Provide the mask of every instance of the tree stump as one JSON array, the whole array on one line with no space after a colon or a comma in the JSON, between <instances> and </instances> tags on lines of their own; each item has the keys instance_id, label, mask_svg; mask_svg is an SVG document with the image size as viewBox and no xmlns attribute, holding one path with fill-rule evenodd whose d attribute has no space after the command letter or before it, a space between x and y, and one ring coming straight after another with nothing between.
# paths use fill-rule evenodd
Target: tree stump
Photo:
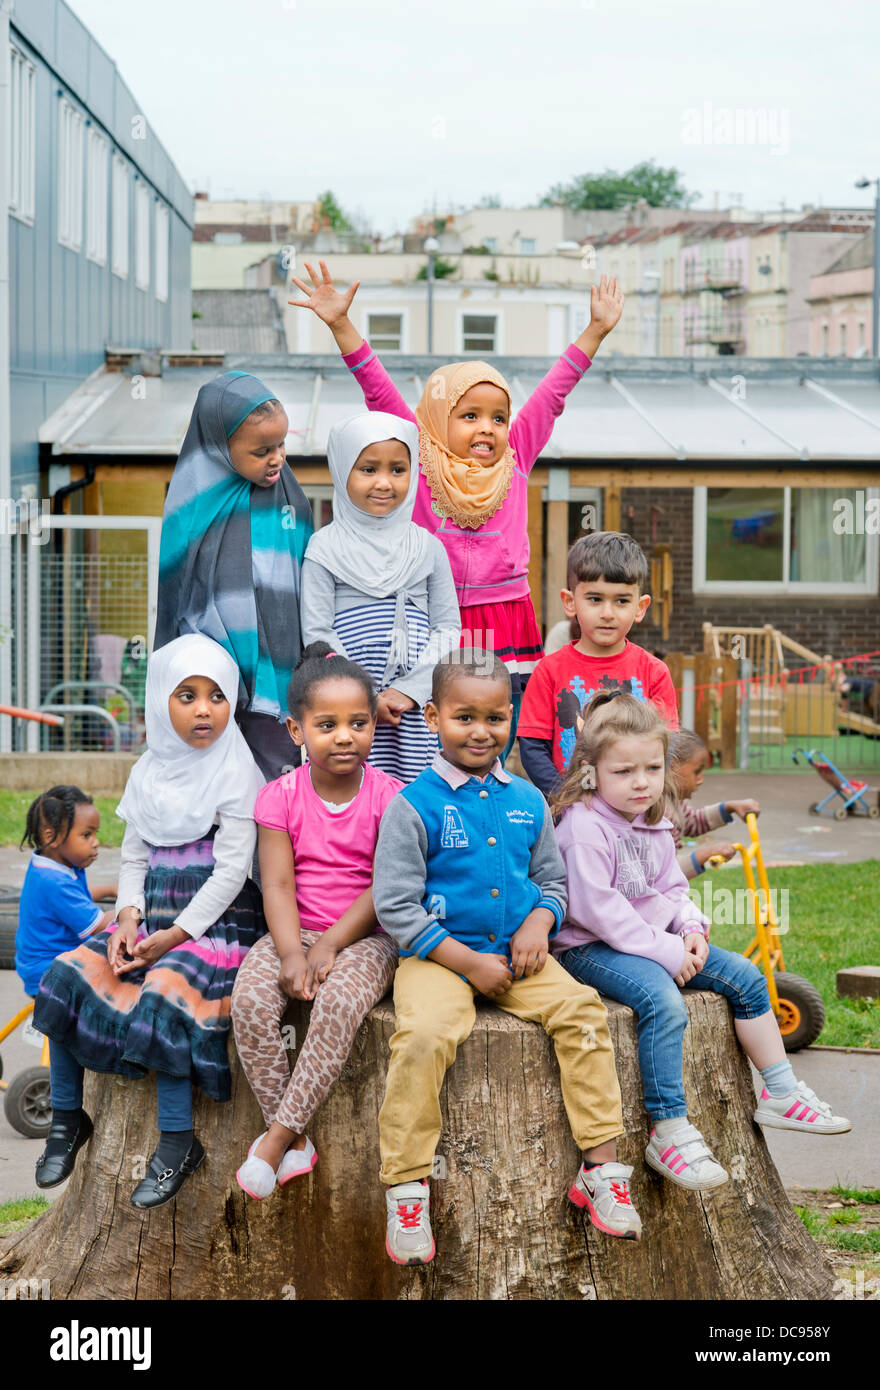
<instances>
[{"instance_id":1,"label":"tree stump","mask_svg":"<svg viewBox=\"0 0 880 1390\"><path fill-rule=\"evenodd\" d=\"M566 1198L580 1159L564 1113L553 1046L541 1029L480 1002L473 1034L461 1048L442 1090L444 1128L435 1164L431 1206L438 1256L428 1267L399 1268L384 1250L385 1202L380 1184L377 1123L394 1020L390 999L375 1007L361 1027L342 1077L310 1129L320 1158L314 1171L260 1204L245 1196L233 1176L263 1122L233 1051L233 1100L222 1106L196 1095L195 1126L209 1157L172 1203L150 1214L136 1211L127 1200L154 1144L156 1115L154 1082L88 1075L84 1102L96 1125L66 1190L42 1218L0 1246L0 1276L49 1279L52 1298L136 1299L809 1299L829 1297L834 1273L795 1215L753 1116L755 1102L748 1064L736 1042L727 1001L708 992L686 992L689 1021L685 1039L685 1084L690 1114L732 1176L728 1185L701 1195L679 1189L648 1170L643 1157L649 1133L642 1101L633 1014L624 1006L608 1002L627 1132L619 1144L620 1159L633 1165L633 1194L645 1228L640 1243L603 1236ZM307 1023L307 1006L293 1004L289 1016L298 1033Z\"/></svg>"}]
</instances>

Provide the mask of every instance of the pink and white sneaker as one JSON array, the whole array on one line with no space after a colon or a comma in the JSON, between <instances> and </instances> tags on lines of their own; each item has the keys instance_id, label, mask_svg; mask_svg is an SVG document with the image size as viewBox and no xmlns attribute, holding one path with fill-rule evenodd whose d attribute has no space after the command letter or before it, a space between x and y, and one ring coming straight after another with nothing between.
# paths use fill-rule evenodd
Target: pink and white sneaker
<instances>
[{"instance_id":1,"label":"pink and white sneaker","mask_svg":"<svg viewBox=\"0 0 880 1390\"><path fill-rule=\"evenodd\" d=\"M699 1131L693 1125L685 1123L668 1138L660 1140L653 1129L645 1154L647 1165L675 1184L692 1191L710 1190L727 1183L729 1176L725 1169L717 1162Z\"/></svg>"},{"instance_id":2,"label":"pink and white sneaker","mask_svg":"<svg viewBox=\"0 0 880 1390\"><path fill-rule=\"evenodd\" d=\"M426 1264L435 1256L435 1245L429 1219L430 1194L427 1181L411 1181L389 1187L386 1192L387 1225L386 1230L386 1250L390 1258L399 1265Z\"/></svg>"},{"instance_id":3,"label":"pink and white sneaker","mask_svg":"<svg viewBox=\"0 0 880 1390\"><path fill-rule=\"evenodd\" d=\"M580 1209L586 1209L593 1225L605 1234L636 1240L640 1239L642 1228L641 1219L632 1204L628 1181L633 1172L633 1168L612 1161L588 1170L581 1166L568 1194L570 1201Z\"/></svg>"},{"instance_id":4,"label":"pink and white sneaker","mask_svg":"<svg viewBox=\"0 0 880 1390\"><path fill-rule=\"evenodd\" d=\"M829 1105L821 1101L805 1082L799 1081L795 1089L784 1097L774 1099L764 1087L753 1120L761 1126L819 1134L836 1134L851 1131L851 1123L845 1117L833 1115Z\"/></svg>"}]
</instances>

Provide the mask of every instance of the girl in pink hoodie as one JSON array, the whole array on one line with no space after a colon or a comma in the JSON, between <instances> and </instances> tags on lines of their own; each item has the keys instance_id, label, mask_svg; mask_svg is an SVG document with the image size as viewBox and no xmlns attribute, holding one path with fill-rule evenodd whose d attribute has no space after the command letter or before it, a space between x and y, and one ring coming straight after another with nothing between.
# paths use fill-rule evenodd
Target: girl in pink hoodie
<instances>
[{"instance_id":1,"label":"girl in pink hoodie","mask_svg":"<svg viewBox=\"0 0 880 1390\"><path fill-rule=\"evenodd\" d=\"M708 989L731 999L736 1036L765 1082L754 1118L757 1124L818 1134L842 1133L852 1126L793 1076L762 974L747 958L708 943L709 921L690 899L687 881L677 861L671 823L664 815L666 799L674 795L668 768L668 728L655 708L622 692L600 692L590 704L566 777L551 805L558 823L557 835L567 874L568 913L551 949L576 979L631 1007L638 1017L638 1049L646 1109L653 1124L645 1158L650 1167L679 1186L699 1191L723 1185L729 1177L688 1117L682 1079L682 1046L687 1017L680 989Z\"/></svg>"}]
</instances>

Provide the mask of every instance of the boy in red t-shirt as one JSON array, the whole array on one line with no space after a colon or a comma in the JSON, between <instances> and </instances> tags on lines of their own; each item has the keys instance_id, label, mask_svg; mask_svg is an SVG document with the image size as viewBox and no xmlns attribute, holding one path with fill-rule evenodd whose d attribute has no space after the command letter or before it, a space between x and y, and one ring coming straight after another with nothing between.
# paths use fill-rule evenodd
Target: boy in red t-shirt
<instances>
[{"instance_id":1,"label":"boy in red t-shirt","mask_svg":"<svg viewBox=\"0 0 880 1390\"><path fill-rule=\"evenodd\" d=\"M525 690L518 730L521 762L529 778L546 794L554 789L566 770L582 724L582 712L598 689L619 689L657 705L671 729L678 729L677 701L667 665L626 639L631 626L642 621L651 601L647 592L648 564L642 549L629 535L615 532L598 532L582 538L573 544L567 559L567 588L560 593L565 614L580 625L580 638L540 661Z\"/></svg>"}]
</instances>

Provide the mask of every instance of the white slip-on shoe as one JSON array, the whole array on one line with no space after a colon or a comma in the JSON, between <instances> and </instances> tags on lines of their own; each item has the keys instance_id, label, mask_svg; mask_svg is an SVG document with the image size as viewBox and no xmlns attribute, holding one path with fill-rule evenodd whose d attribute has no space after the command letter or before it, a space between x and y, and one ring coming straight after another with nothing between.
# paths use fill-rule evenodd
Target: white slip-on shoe
<instances>
[{"instance_id":1,"label":"white slip-on shoe","mask_svg":"<svg viewBox=\"0 0 880 1390\"><path fill-rule=\"evenodd\" d=\"M307 1136L304 1149L288 1149L281 1161L277 1174L278 1186L282 1188L295 1178L308 1173L314 1168L319 1158L311 1141Z\"/></svg>"},{"instance_id":2,"label":"white slip-on shoe","mask_svg":"<svg viewBox=\"0 0 880 1390\"><path fill-rule=\"evenodd\" d=\"M254 1155L254 1150L268 1132L263 1132L252 1144L248 1152L248 1157L236 1173L236 1179L240 1187L251 1197L256 1200L263 1200L270 1196L276 1185L276 1174L269 1163Z\"/></svg>"}]
</instances>

